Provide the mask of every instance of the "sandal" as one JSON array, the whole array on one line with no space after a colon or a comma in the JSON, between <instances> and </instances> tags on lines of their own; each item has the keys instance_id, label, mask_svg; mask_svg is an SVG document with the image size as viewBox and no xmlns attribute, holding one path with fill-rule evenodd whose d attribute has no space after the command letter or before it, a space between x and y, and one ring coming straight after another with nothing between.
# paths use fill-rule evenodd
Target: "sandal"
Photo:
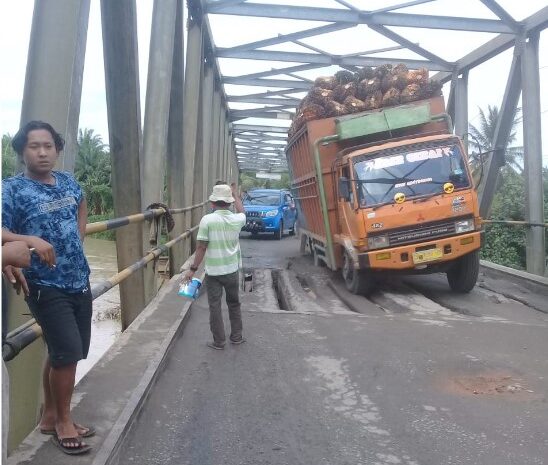
<instances>
[{"instance_id":1,"label":"sandal","mask_svg":"<svg viewBox=\"0 0 548 465\"><path fill-rule=\"evenodd\" d=\"M67 438L60 438L56 435L51 438L51 440L60 450L69 455L78 455L86 453L91 450L91 446L84 444L79 436L75 437Z\"/></svg>"},{"instance_id":2,"label":"sandal","mask_svg":"<svg viewBox=\"0 0 548 465\"><path fill-rule=\"evenodd\" d=\"M80 437L85 438L91 437L95 435L96 433L96 429L92 426L88 426L78 425L75 423L74 425L77 430L86 430L83 434L79 434ZM55 429L40 429L41 434L54 436L57 434Z\"/></svg>"}]
</instances>

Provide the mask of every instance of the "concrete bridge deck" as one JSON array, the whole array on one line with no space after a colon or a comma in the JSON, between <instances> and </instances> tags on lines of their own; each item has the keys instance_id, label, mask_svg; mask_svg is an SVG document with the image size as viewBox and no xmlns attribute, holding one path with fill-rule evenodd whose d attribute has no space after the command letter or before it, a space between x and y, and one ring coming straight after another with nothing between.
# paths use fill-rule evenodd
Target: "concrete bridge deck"
<instances>
[{"instance_id":1,"label":"concrete bridge deck","mask_svg":"<svg viewBox=\"0 0 548 465\"><path fill-rule=\"evenodd\" d=\"M372 299L348 295L328 269L314 268L309 257L298 257L298 240L287 237L283 241L243 240L244 266L254 269L254 291L242 296L245 344L214 352L205 345L210 337L205 294L191 307L175 295L176 281L171 282L76 389L74 413L77 419L97 425L98 435L88 441L95 447L90 455L76 458L65 456L38 433L33 433L9 459L10 464L213 464L332 464L460 464L539 464L548 463L548 364L545 355L548 351L548 303L546 291L525 287L490 273L484 273L479 285L469 296L452 296L442 276L419 277L383 284Z\"/></svg>"}]
</instances>

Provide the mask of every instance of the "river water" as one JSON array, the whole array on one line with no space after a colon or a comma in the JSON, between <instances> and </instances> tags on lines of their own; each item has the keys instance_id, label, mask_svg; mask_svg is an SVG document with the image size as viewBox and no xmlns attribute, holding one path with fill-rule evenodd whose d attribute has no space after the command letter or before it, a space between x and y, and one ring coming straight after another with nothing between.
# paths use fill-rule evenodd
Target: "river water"
<instances>
[{"instance_id":1,"label":"river water","mask_svg":"<svg viewBox=\"0 0 548 465\"><path fill-rule=\"evenodd\" d=\"M119 317L120 301L119 288L117 286L101 296L94 300L90 350L87 359L78 363L76 377L77 383L112 345L121 333L121 321ZM84 243L84 247L91 271L90 281L92 286L96 283L103 281L118 272L117 266L116 245L114 241L101 240L87 237Z\"/></svg>"}]
</instances>

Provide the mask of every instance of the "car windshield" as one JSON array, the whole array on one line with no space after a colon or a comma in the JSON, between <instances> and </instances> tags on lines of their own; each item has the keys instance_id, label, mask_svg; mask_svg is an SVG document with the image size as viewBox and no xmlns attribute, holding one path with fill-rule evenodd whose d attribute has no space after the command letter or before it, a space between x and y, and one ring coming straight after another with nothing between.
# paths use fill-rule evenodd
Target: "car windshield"
<instances>
[{"instance_id":1,"label":"car windshield","mask_svg":"<svg viewBox=\"0 0 548 465\"><path fill-rule=\"evenodd\" d=\"M250 205L267 206L280 205L280 194L275 194L255 193L251 192L253 193L249 193L244 197L243 202L244 205Z\"/></svg>"},{"instance_id":2,"label":"car windshield","mask_svg":"<svg viewBox=\"0 0 548 465\"><path fill-rule=\"evenodd\" d=\"M410 146L393 151L389 154L380 151L377 155L358 157L355 163L356 182L361 208L393 202L396 194L403 194L408 198L431 195L443 192L444 184L452 183L455 189L470 187L470 182L461 150L458 144L444 141L444 143L427 146Z\"/></svg>"}]
</instances>

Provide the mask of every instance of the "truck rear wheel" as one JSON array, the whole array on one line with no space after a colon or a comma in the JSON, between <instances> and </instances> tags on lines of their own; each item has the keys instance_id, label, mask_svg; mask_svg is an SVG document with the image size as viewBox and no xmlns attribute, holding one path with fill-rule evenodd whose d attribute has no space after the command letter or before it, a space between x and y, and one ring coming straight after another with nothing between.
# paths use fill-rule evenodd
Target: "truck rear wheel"
<instances>
[{"instance_id":1,"label":"truck rear wheel","mask_svg":"<svg viewBox=\"0 0 548 465\"><path fill-rule=\"evenodd\" d=\"M458 259L454 265L450 269L447 274L448 283L453 291L459 293L468 293L473 289L477 281L479 270L479 249Z\"/></svg>"},{"instance_id":2,"label":"truck rear wheel","mask_svg":"<svg viewBox=\"0 0 548 465\"><path fill-rule=\"evenodd\" d=\"M353 261L348 252L345 251L342 272L342 274L347 290L354 294L357 294L367 296L373 291L375 284L371 273L355 269Z\"/></svg>"}]
</instances>

